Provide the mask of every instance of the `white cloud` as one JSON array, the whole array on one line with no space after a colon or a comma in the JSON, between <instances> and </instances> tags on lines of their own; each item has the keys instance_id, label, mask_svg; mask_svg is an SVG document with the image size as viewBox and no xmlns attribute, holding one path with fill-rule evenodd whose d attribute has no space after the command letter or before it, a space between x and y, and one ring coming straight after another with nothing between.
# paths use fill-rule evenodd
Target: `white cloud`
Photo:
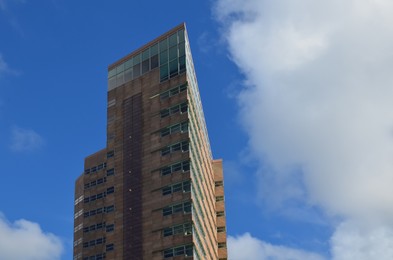
<instances>
[{"instance_id":1,"label":"white cloud","mask_svg":"<svg viewBox=\"0 0 393 260\"><path fill-rule=\"evenodd\" d=\"M270 244L253 237L248 233L242 235L237 237L228 236L228 260L251 260L249 259L257 260L321 260L325 258L317 254L297 249L282 246L278 246Z\"/></svg>"},{"instance_id":2,"label":"white cloud","mask_svg":"<svg viewBox=\"0 0 393 260\"><path fill-rule=\"evenodd\" d=\"M62 245L60 239L52 234L43 232L38 224L23 219L15 221L14 223L9 223L0 212L0 260L55 260L59 259L62 252Z\"/></svg>"},{"instance_id":3,"label":"white cloud","mask_svg":"<svg viewBox=\"0 0 393 260\"><path fill-rule=\"evenodd\" d=\"M389 233L393 211L393 144L393 72L393 2L388 0L340 0L322 1L302 0L298 1L284 0L277 1L257 0L217 0L217 17L222 23L231 56L246 78L246 85L239 98L242 120L250 138L250 147L263 166L258 173L260 184L260 199L266 203L278 207L286 206L293 200L322 208L328 214L346 219L337 228L331 241L333 255L338 259L350 259L343 252L354 252L366 258L374 253L382 257L374 259L391 259L387 253L385 257L382 252L390 252L393 238ZM339 244L345 239L358 234L359 242ZM363 244L369 244L368 249L357 250ZM361 227L367 222L367 230Z\"/></svg>"},{"instance_id":4,"label":"white cloud","mask_svg":"<svg viewBox=\"0 0 393 260\"><path fill-rule=\"evenodd\" d=\"M354 259L359 260L382 259L393 259L393 228L390 226L372 224L371 226L364 223L356 223L348 221L339 225L331 239L333 259L338 260Z\"/></svg>"},{"instance_id":5,"label":"white cloud","mask_svg":"<svg viewBox=\"0 0 393 260\"><path fill-rule=\"evenodd\" d=\"M44 141L42 137L37 133L33 130L29 129L23 129L18 127L14 127L12 130L11 144L10 149L17 152L26 151L31 151L35 150L39 148L43 145Z\"/></svg>"}]
</instances>

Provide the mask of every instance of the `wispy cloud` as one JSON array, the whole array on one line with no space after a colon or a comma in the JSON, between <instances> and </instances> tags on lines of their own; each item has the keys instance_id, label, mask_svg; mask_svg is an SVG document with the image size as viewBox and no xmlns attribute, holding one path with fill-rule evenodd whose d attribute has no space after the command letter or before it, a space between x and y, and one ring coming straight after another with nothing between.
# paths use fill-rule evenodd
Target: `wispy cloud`
<instances>
[{"instance_id":1,"label":"wispy cloud","mask_svg":"<svg viewBox=\"0 0 393 260\"><path fill-rule=\"evenodd\" d=\"M344 219L337 227L331 240L331 251L334 259L391 259L392 232L390 220L393 216L393 113L393 76L391 72L393 58L393 2L388 0L369 1L365 0L298 1L284 0L278 1L256 0L217 0L217 16L224 28L224 33L232 59L244 74L246 81L239 97L240 115L250 138L250 147L262 165L258 173L260 198L265 204L283 208L288 205L314 205L323 209L326 214ZM344 243L348 237L354 243ZM354 258L346 256L351 251ZM287 203L292 200L298 203Z\"/></svg>"},{"instance_id":2,"label":"wispy cloud","mask_svg":"<svg viewBox=\"0 0 393 260\"><path fill-rule=\"evenodd\" d=\"M275 259L280 260L324 260L325 258L315 253L309 252L302 250L281 246L274 245L270 244L251 236L248 232L242 235L236 237L228 236L228 251L229 259L240 260L248 260L252 259L265 260Z\"/></svg>"},{"instance_id":3,"label":"wispy cloud","mask_svg":"<svg viewBox=\"0 0 393 260\"><path fill-rule=\"evenodd\" d=\"M12 128L11 139L11 144L10 146L11 150L15 151L16 152L31 151L35 150L41 147L44 143L44 141L42 137L37 133L33 130L29 129L25 129L17 127L13 127L15 128Z\"/></svg>"},{"instance_id":4,"label":"wispy cloud","mask_svg":"<svg viewBox=\"0 0 393 260\"><path fill-rule=\"evenodd\" d=\"M2 54L0 52L0 76L9 71L9 69L8 65L3 58Z\"/></svg>"},{"instance_id":5,"label":"wispy cloud","mask_svg":"<svg viewBox=\"0 0 393 260\"><path fill-rule=\"evenodd\" d=\"M8 4L11 3L24 3L27 1L23 0L0 0L0 9L4 11L6 11L8 8Z\"/></svg>"},{"instance_id":6,"label":"wispy cloud","mask_svg":"<svg viewBox=\"0 0 393 260\"><path fill-rule=\"evenodd\" d=\"M52 234L43 232L38 224L24 219L18 220L13 223L8 222L4 216L0 211L0 259L15 260L59 260L63 249L62 243L59 238Z\"/></svg>"}]
</instances>

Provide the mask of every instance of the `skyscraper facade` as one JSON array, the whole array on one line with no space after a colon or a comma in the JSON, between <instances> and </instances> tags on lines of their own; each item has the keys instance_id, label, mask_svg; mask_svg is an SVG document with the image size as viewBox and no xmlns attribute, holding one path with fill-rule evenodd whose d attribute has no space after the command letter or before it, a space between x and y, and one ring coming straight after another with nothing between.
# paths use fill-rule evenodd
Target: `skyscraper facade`
<instances>
[{"instance_id":1,"label":"skyscraper facade","mask_svg":"<svg viewBox=\"0 0 393 260\"><path fill-rule=\"evenodd\" d=\"M222 260L227 258L226 243L226 229L222 164L222 160L214 160L212 156L186 29L184 23L173 29L121 59L108 67L107 139L106 148L85 158L84 172L75 182L74 259L119 259L193 259Z\"/></svg>"}]
</instances>

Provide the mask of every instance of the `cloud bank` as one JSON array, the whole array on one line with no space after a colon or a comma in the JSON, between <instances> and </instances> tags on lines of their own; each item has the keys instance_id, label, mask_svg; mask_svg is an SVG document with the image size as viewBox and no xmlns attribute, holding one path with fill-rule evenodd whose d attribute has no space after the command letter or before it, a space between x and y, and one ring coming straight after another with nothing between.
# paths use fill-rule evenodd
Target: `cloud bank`
<instances>
[{"instance_id":1,"label":"cloud bank","mask_svg":"<svg viewBox=\"0 0 393 260\"><path fill-rule=\"evenodd\" d=\"M12 130L11 143L10 147L12 151L19 152L27 151L31 151L35 150L39 148L43 145L44 141L42 137L37 133L33 130L29 129L25 129L17 127L14 127Z\"/></svg>"},{"instance_id":2,"label":"cloud bank","mask_svg":"<svg viewBox=\"0 0 393 260\"><path fill-rule=\"evenodd\" d=\"M321 207L328 216L343 218L343 222L337 225L331 240L331 254L334 259L392 259L393 231L391 227L393 214L393 72L393 2L386 0L341 0L321 1L301 0L297 1L283 0L278 1L256 0L218 0L216 8L217 19L221 22L231 57L246 77L245 86L239 97L240 115L250 139L249 146L262 165L257 175L260 181L259 198L268 206L282 209L295 201L304 205Z\"/></svg>"},{"instance_id":3,"label":"cloud bank","mask_svg":"<svg viewBox=\"0 0 393 260\"><path fill-rule=\"evenodd\" d=\"M22 219L10 224L0 212L0 259L5 260L59 260L62 250L62 245L59 238L52 234L43 232L38 224Z\"/></svg>"},{"instance_id":4,"label":"cloud bank","mask_svg":"<svg viewBox=\"0 0 393 260\"><path fill-rule=\"evenodd\" d=\"M259 260L323 260L324 258L316 254L307 252L302 250L294 249L282 246L277 246L261 241L253 237L248 233L241 236L235 237L228 236L228 255L231 257L228 259L239 260L248 260L252 259Z\"/></svg>"}]
</instances>

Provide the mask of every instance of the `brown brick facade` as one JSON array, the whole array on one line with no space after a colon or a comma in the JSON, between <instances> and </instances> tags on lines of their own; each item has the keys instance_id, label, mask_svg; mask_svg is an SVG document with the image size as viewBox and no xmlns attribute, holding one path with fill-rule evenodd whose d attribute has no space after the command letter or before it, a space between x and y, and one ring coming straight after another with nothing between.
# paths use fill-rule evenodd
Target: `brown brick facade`
<instances>
[{"instance_id":1,"label":"brown brick facade","mask_svg":"<svg viewBox=\"0 0 393 260\"><path fill-rule=\"evenodd\" d=\"M217 212L225 212L222 167L222 161L212 159L204 118L185 26L182 24L111 65L108 70L107 148L85 158L85 171L76 181L75 190L74 259L125 259L227 259L225 215Z\"/></svg>"}]
</instances>

